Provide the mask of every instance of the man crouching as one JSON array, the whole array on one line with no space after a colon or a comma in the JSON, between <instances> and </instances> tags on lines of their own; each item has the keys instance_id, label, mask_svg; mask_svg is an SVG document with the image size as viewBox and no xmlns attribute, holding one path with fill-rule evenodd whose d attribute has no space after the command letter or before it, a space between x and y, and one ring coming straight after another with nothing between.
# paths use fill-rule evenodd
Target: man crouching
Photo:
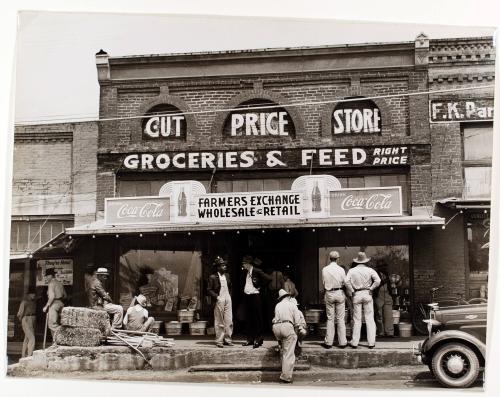
<instances>
[{"instance_id":1,"label":"man crouching","mask_svg":"<svg viewBox=\"0 0 500 397\"><path fill-rule=\"evenodd\" d=\"M139 295L134 298L135 304L130 306L127 311L123 320L123 324L125 325L125 329L135 331L147 332L154 323L154 318L148 316L148 312L146 308L147 300L146 296Z\"/></svg>"},{"instance_id":2,"label":"man crouching","mask_svg":"<svg viewBox=\"0 0 500 397\"><path fill-rule=\"evenodd\" d=\"M275 336L279 343L282 363L282 371L280 377L280 382L285 383L292 383L292 379L295 360L295 349L298 338L295 328L297 327L300 336L304 336L306 331L303 325L303 318L295 302L285 290L280 289L278 295L278 302L275 308L275 314L273 320L273 325L272 329Z\"/></svg>"}]
</instances>

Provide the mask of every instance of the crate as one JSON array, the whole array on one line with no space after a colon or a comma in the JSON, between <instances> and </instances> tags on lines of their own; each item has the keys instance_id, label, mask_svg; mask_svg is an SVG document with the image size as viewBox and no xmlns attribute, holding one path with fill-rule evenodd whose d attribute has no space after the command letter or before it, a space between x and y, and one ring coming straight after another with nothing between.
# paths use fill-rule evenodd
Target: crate
<instances>
[{"instance_id":1,"label":"crate","mask_svg":"<svg viewBox=\"0 0 500 397\"><path fill-rule=\"evenodd\" d=\"M182 323L175 321L171 321L169 322L165 322L165 324L166 334L170 336L179 335L181 335L182 331Z\"/></svg>"},{"instance_id":2,"label":"crate","mask_svg":"<svg viewBox=\"0 0 500 397\"><path fill-rule=\"evenodd\" d=\"M192 323L194 320L195 311L191 310L180 310L177 312L178 316L178 321L181 323Z\"/></svg>"},{"instance_id":3,"label":"crate","mask_svg":"<svg viewBox=\"0 0 500 397\"><path fill-rule=\"evenodd\" d=\"M205 333L207 325L207 321L196 321L198 322L193 322L189 324L189 327L190 335L205 335Z\"/></svg>"},{"instance_id":4,"label":"crate","mask_svg":"<svg viewBox=\"0 0 500 397\"><path fill-rule=\"evenodd\" d=\"M316 324L320 322L320 318L322 313L323 313L323 310L317 309L309 309L305 311L305 317L306 323L311 324Z\"/></svg>"}]
</instances>

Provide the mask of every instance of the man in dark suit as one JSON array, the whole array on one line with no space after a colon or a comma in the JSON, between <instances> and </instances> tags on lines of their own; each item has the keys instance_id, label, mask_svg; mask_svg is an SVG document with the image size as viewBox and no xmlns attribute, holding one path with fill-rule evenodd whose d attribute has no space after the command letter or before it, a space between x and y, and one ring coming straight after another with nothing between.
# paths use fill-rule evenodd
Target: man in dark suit
<instances>
[{"instance_id":1,"label":"man in dark suit","mask_svg":"<svg viewBox=\"0 0 500 397\"><path fill-rule=\"evenodd\" d=\"M271 281L271 277L261 270L262 261L257 258L253 259L252 257L247 255L242 259L243 281L243 288L246 312L247 340L243 345L245 346L252 345L254 349L260 347L263 343L262 330L263 332L263 318L261 296L260 292L263 287Z\"/></svg>"},{"instance_id":2,"label":"man in dark suit","mask_svg":"<svg viewBox=\"0 0 500 397\"><path fill-rule=\"evenodd\" d=\"M227 263L222 257L217 256L214 261L214 265L217 271L209 277L208 283L207 292L215 301L213 305L214 311L215 345L221 349L224 345L233 346L231 339L233 331L232 309L231 290L231 281L228 273L227 272Z\"/></svg>"}]
</instances>

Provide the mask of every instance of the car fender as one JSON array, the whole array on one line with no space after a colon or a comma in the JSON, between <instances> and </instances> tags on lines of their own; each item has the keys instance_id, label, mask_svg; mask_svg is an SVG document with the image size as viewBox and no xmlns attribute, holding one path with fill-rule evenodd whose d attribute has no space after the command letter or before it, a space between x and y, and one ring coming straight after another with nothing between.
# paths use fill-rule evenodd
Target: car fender
<instances>
[{"instance_id":1,"label":"car fender","mask_svg":"<svg viewBox=\"0 0 500 397\"><path fill-rule=\"evenodd\" d=\"M450 342L458 342L462 341L475 346L481 355L483 360L484 360L486 353L486 345L479 339L473 335L459 330L446 330L437 333L426 339L422 346L422 353L425 354L430 351L431 351L437 346L443 343Z\"/></svg>"}]
</instances>

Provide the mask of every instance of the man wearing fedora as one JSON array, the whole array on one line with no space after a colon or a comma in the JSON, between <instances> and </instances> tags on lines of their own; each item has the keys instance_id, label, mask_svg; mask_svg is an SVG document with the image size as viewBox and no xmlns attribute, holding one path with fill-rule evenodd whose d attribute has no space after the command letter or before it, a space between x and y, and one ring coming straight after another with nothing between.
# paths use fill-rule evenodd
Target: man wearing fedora
<instances>
[{"instance_id":1,"label":"man wearing fedora","mask_svg":"<svg viewBox=\"0 0 500 397\"><path fill-rule=\"evenodd\" d=\"M298 334L302 337L306 335L305 323L296 303L295 299L291 297L289 293L281 288L278 293L278 303L276 304L272 330L280 346L280 352L282 364L282 371L280 377L280 382L287 383L292 383L292 379L295 360L295 349L298 338Z\"/></svg>"},{"instance_id":2,"label":"man wearing fedora","mask_svg":"<svg viewBox=\"0 0 500 397\"><path fill-rule=\"evenodd\" d=\"M326 266L322 269L322 277L325 294L325 301L327 320L327 326L325 339L322 345L324 348L329 349L332 347L335 335L335 320L337 320L339 348L345 348L347 344L345 321L345 302L346 300L344 291L346 274L345 271L337 262L340 256L337 251L331 251L329 255L330 260L330 264Z\"/></svg>"},{"instance_id":3,"label":"man wearing fedora","mask_svg":"<svg viewBox=\"0 0 500 397\"><path fill-rule=\"evenodd\" d=\"M271 277L261 270L262 261L258 258L253 258L247 255L242 258L243 282L243 296L245 301L247 336L247 340L243 345L245 346L252 345L254 349L260 347L263 343L263 339L262 335L263 329L263 319L261 295L260 294L262 288L271 281Z\"/></svg>"},{"instance_id":4,"label":"man wearing fedora","mask_svg":"<svg viewBox=\"0 0 500 397\"><path fill-rule=\"evenodd\" d=\"M123 308L119 305L113 304L111 297L105 290L103 286L109 275L107 268L100 267L96 270L94 270L88 288L88 293L89 307L98 310L105 310L112 318L112 328L119 329L122 327L123 313Z\"/></svg>"},{"instance_id":5,"label":"man wearing fedora","mask_svg":"<svg viewBox=\"0 0 500 397\"><path fill-rule=\"evenodd\" d=\"M353 296L353 317L354 321L351 344L349 345L353 348L357 348L359 342L362 323L362 313L364 313L368 343L369 348L375 348L376 326L374 318L373 300L372 296L373 290L377 288L380 284L381 280L376 271L367 265L370 260L367 256L365 252L358 252L358 256L352 260L357 265L349 270L346 277L345 284L347 288Z\"/></svg>"},{"instance_id":6,"label":"man wearing fedora","mask_svg":"<svg viewBox=\"0 0 500 397\"><path fill-rule=\"evenodd\" d=\"M209 277L208 283L207 292L215 301L214 306L214 317L215 339L215 343L217 347L221 348L225 345L229 346L233 346L231 339L233 331L232 304L231 293L231 282L229 274L227 272L227 261L220 256L217 256L214 261L214 265L216 268L216 272Z\"/></svg>"},{"instance_id":7,"label":"man wearing fedora","mask_svg":"<svg viewBox=\"0 0 500 397\"><path fill-rule=\"evenodd\" d=\"M54 340L55 333L60 326L60 319L62 310L64 306L63 300L67 297L64 286L61 281L57 280L55 270L54 268L48 268L45 272L45 276L48 283L48 291L47 289L48 300L46 304L43 308L43 312L47 313L48 319L47 323L52 335L52 339Z\"/></svg>"},{"instance_id":8,"label":"man wearing fedora","mask_svg":"<svg viewBox=\"0 0 500 397\"><path fill-rule=\"evenodd\" d=\"M147 332L154 323L154 318L149 316L148 312L146 308L147 303L147 299L144 295L140 294L133 299L132 304L128 309L123 320L123 323L126 329L134 331Z\"/></svg>"}]
</instances>

